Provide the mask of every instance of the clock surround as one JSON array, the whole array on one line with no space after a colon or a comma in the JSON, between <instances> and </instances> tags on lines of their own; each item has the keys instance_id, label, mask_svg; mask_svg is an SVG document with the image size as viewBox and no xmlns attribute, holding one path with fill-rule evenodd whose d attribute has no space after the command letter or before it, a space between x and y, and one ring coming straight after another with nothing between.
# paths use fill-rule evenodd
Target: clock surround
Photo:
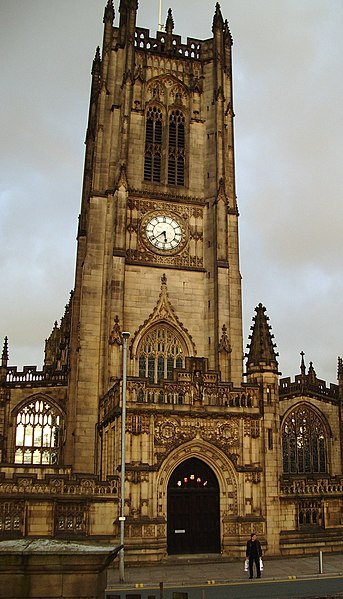
<instances>
[{"instance_id":1,"label":"clock surround","mask_svg":"<svg viewBox=\"0 0 343 599\"><path fill-rule=\"evenodd\" d=\"M183 250L188 240L188 228L185 223L183 218L179 215L170 211L164 211L160 210L146 214L142 220L140 228L141 232L141 238L145 246L151 251L160 255L166 255L170 256L178 253Z\"/></svg>"}]
</instances>

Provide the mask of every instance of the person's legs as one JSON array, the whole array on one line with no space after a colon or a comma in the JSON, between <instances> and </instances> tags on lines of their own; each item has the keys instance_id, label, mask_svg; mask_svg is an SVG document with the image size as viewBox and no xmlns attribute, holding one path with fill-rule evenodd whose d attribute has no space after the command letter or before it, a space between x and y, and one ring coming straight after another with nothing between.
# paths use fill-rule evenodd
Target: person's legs
<instances>
[{"instance_id":1,"label":"person's legs","mask_svg":"<svg viewBox=\"0 0 343 599\"><path fill-rule=\"evenodd\" d=\"M253 579L253 561L254 559L251 555L249 558L249 578Z\"/></svg>"},{"instance_id":2,"label":"person's legs","mask_svg":"<svg viewBox=\"0 0 343 599\"><path fill-rule=\"evenodd\" d=\"M257 555L257 557L255 557L255 561L257 574L257 578L260 578L261 576L260 563L260 559Z\"/></svg>"}]
</instances>

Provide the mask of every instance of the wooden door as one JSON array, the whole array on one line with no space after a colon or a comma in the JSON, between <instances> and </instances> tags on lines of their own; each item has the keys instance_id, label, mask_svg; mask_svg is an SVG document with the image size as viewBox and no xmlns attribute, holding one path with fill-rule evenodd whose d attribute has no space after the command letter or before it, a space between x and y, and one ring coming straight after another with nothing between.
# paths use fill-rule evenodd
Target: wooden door
<instances>
[{"instance_id":1,"label":"wooden door","mask_svg":"<svg viewBox=\"0 0 343 599\"><path fill-rule=\"evenodd\" d=\"M220 549L219 502L219 487L218 482L212 470L203 462L196 458L192 458L182 463L173 473L168 485L167 526L167 536L168 554L219 553Z\"/></svg>"}]
</instances>

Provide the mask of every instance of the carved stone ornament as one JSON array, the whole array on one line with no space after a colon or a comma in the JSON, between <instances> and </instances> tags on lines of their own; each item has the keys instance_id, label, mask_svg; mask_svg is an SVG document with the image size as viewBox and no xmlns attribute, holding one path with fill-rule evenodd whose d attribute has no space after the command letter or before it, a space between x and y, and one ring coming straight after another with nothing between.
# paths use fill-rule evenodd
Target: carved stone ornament
<instances>
[{"instance_id":1,"label":"carved stone ornament","mask_svg":"<svg viewBox=\"0 0 343 599\"><path fill-rule=\"evenodd\" d=\"M232 350L227 333L227 328L225 324L224 324L222 328L222 334L219 345L219 352L231 353L233 351Z\"/></svg>"},{"instance_id":2,"label":"carved stone ornament","mask_svg":"<svg viewBox=\"0 0 343 599\"><path fill-rule=\"evenodd\" d=\"M110 335L109 342L110 345L115 345L113 344L122 345L122 337L120 328L119 323L119 318L117 314L114 320L114 325Z\"/></svg>"}]
</instances>

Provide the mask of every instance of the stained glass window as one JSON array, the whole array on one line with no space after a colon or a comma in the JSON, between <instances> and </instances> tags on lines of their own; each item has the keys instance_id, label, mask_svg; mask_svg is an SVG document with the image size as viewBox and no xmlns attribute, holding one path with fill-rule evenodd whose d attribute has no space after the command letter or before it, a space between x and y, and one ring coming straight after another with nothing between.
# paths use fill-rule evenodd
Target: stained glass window
<instances>
[{"instance_id":1,"label":"stained glass window","mask_svg":"<svg viewBox=\"0 0 343 599\"><path fill-rule=\"evenodd\" d=\"M18 413L16 419L15 458L15 463L24 464L39 464L43 465L58 464L60 456L61 435L62 421L61 414L45 400L40 398L25 405Z\"/></svg>"},{"instance_id":2,"label":"stained glass window","mask_svg":"<svg viewBox=\"0 0 343 599\"><path fill-rule=\"evenodd\" d=\"M138 351L139 357L139 376L148 378L150 382L157 383L163 379L171 380L173 377L173 372L175 368L180 368L184 367L185 351L184 345L176 332L167 327L159 326L149 331L140 343Z\"/></svg>"},{"instance_id":3,"label":"stained glass window","mask_svg":"<svg viewBox=\"0 0 343 599\"><path fill-rule=\"evenodd\" d=\"M283 425L282 430L283 468L284 473L297 474L318 473L322 473L326 472L327 457L326 456L326 437L323 423L317 414L307 406L302 405L291 411L286 418Z\"/></svg>"}]
</instances>

